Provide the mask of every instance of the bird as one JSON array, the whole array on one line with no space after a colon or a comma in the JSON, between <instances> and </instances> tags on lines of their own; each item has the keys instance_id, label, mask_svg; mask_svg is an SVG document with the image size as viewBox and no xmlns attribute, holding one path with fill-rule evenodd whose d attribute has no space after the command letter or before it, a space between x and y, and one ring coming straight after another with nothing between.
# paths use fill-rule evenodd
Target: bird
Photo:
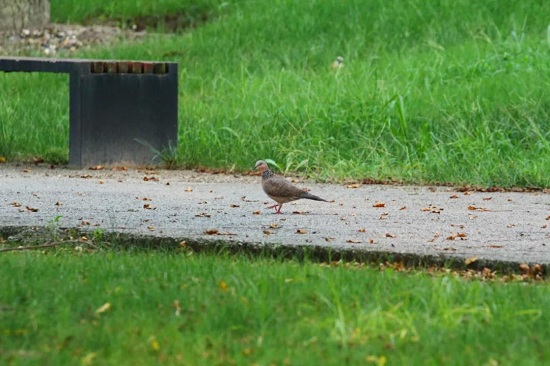
<instances>
[{"instance_id":1,"label":"bird","mask_svg":"<svg viewBox=\"0 0 550 366\"><path fill-rule=\"evenodd\" d=\"M331 69L335 71L339 71L344 65L344 59L342 56L338 56L333 62L331 65Z\"/></svg>"},{"instance_id":2,"label":"bird","mask_svg":"<svg viewBox=\"0 0 550 366\"><path fill-rule=\"evenodd\" d=\"M268 164L263 160L257 161L253 170L257 170L261 172L261 182L264 192L273 200L277 202L277 204L267 208L276 208L276 214L281 214L281 209L284 203L294 201L300 199L307 199L328 202L328 201L315 195L309 193L295 186L282 177L275 174L270 170Z\"/></svg>"}]
</instances>

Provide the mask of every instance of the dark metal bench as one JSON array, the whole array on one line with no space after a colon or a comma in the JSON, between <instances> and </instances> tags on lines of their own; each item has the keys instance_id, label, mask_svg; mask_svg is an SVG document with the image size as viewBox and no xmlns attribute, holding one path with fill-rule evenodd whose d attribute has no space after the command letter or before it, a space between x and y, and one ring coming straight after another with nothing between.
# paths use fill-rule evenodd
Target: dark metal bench
<instances>
[{"instance_id":1,"label":"dark metal bench","mask_svg":"<svg viewBox=\"0 0 550 366\"><path fill-rule=\"evenodd\" d=\"M68 73L70 77L70 89L69 164L72 168L92 165L125 163L134 164L149 164L157 152L177 145L178 119L178 80L177 63L64 59L0 57L0 71L11 72L35 72Z\"/></svg>"}]
</instances>

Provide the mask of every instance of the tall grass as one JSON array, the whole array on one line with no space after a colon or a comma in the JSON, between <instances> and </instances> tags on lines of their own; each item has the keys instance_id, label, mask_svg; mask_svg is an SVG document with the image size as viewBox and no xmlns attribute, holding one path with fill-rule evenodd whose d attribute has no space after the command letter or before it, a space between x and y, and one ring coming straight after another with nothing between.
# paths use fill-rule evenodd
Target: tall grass
<instances>
[{"instance_id":1,"label":"tall grass","mask_svg":"<svg viewBox=\"0 0 550 366\"><path fill-rule=\"evenodd\" d=\"M87 51L79 55L89 57L155 59L170 59L180 63L180 146L178 152L185 167L203 166L248 168L257 158L271 158L289 170L297 169L318 179L358 178L397 179L412 183L445 182L508 186L550 187L550 62L550 36L547 32L550 3L536 0L516 2L510 0L477 2L331 0L307 1L238 1L213 4L219 17L196 29L180 35L153 35L141 44L127 44L111 49ZM327 67L337 55L345 56L344 68L335 73Z\"/></svg>"},{"instance_id":2,"label":"tall grass","mask_svg":"<svg viewBox=\"0 0 550 366\"><path fill-rule=\"evenodd\" d=\"M203 365L254 364L327 365L360 364L457 365L472 364L524 365L545 364L550 359L549 288L547 283L534 284L469 281L447 275L432 277L424 273L406 274L366 267L324 266L309 262L286 261L264 257L254 259L241 255L236 256L132 251L76 252L71 249L45 252L2 254L0 260L0 363L8 365L62 365L87 364L116 365L181 364Z\"/></svg>"}]
</instances>

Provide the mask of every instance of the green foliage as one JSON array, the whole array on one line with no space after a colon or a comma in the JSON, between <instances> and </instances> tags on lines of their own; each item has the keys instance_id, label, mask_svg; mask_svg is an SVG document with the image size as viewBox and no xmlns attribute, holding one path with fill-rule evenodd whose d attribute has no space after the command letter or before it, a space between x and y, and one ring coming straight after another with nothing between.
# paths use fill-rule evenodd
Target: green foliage
<instances>
[{"instance_id":1,"label":"green foliage","mask_svg":"<svg viewBox=\"0 0 550 366\"><path fill-rule=\"evenodd\" d=\"M322 180L354 178L396 179L412 183L450 182L460 184L550 187L550 62L550 37L547 32L550 2L535 0L520 2L506 0L441 2L420 0L404 1L319 0L315 1L256 1L199 2L216 15L202 26L179 35L150 35L143 43L119 45L115 48L82 52L81 57L177 60L180 66L180 134L176 160L184 167L204 166L248 169L257 159L272 159L284 171L295 170ZM139 13L129 2L121 1L73 8L75 19L83 19L98 12L108 17L116 12ZM175 1L140 3L148 13L170 11ZM344 67L337 72L330 71L328 65L339 55L345 58ZM26 155L30 146L39 151L38 144L14 144L13 151ZM0 88L8 88L11 82L0 75ZM36 110L27 106L29 113L36 116ZM182 10L191 3L179 2ZM54 10L63 15L70 10ZM48 103L58 103L54 97Z\"/></svg>"},{"instance_id":2,"label":"green foliage","mask_svg":"<svg viewBox=\"0 0 550 366\"><path fill-rule=\"evenodd\" d=\"M35 252L1 254L0 266L0 364L92 364L128 364L153 364L160 360L168 364L283 364L310 365L375 364L385 359L388 364L469 364L474 359L481 364L546 364L550 358L549 328L550 288L547 283L532 284L467 281L449 274L432 277L423 273L407 274L366 267L324 266L306 261L286 261L264 257L253 259L244 255L233 256L184 253L180 254L134 250L129 252L109 251L92 252L58 249L47 253Z\"/></svg>"}]
</instances>

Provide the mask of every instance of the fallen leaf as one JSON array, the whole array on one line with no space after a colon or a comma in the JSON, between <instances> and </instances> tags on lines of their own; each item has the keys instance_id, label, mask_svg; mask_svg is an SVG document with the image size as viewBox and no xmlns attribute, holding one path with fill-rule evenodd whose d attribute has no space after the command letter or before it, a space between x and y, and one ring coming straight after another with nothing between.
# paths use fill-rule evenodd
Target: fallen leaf
<instances>
[{"instance_id":1,"label":"fallen leaf","mask_svg":"<svg viewBox=\"0 0 550 366\"><path fill-rule=\"evenodd\" d=\"M390 215L389 214L388 212L385 212L381 214L379 218L379 220L383 220L388 219L386 218Z\"/></svg>"},{"instance_id":2,"label":"fallen leaf","mask_svg":"<svg viewBox=\"0 0 550 366\"><path fill-rule=\"evenodd\" d=\"M444 209L440 208L439 208L433 205L430 205L430 206L422 208L421 207L421 211L434 213L439 214Z\"/></svg>"},{"instance_id":3,"label":"fallen leaf","mask_svg":"<svg viewBox=\"0 0 550 366\"><path fill-rule=\"evenodd\" d=\"M219 286L222 291L226 291L228 290L228 286L226 282L222 280L220 281L219 282Z\"/></svg>"},{"instance_id":4,"label":"fallen leaf","mask_svg":"<svg viewBox=\"0 0 550 366\"><path fill-rule=\"evenodd\" d=\"M204 212L201 213L193 215L196 217L204 217L209 218L212 216L208 213Z\"/></svg>"},{"instance_id":5,"label":"fallen leaf","mask_svg":"<svg viewBox=\"0 0 550 366\"><path fill-rule=\"evenodd\" d=\"M148 225L150 226L147 226L147 229L150 231L154 231L155 229L156 228L152 225Z\"/></svg>"},{"instance_id":6,"label":"fallen leaf","mask_svg":"<svg viewBox=\"0 0 550 366\"><path fill-rule=\"evenodd\" d=\"M303 229L297 229L296 232L298 234L307 234L308 232L307 230Z\"/></svg>"},{"instance_id":7,"label":"fallen leaf","mask_svg":"<svg viewBox=\"0 0 550 366\"><path fill-rule=\"evenodd\" d=\"M309 211L293 211L292 214L301 215L309 214Z\"/></svg>"},{"instance_id":8,"label":"fallen leaf","mask_svg":"<svg viewBox=\"0 0 550 366\"><path fill-rule=\"evenodd\" d=\"M0 163L5 163L6 162L6 158L4 156L0 156Z\"/></svg>"},{"instance_id":9,"label":"fallen leaf","mask_svg":"<svg viewBox=\"0 0 550 366\"><path fill-rule=\"evenodd\" d=\"M356 231L363 233L367 232L366 231L366 229L364 228L360 228Z\"/></svg>"},{"instance_id":10,"label":"fallen leaf","mask_svg":"<svg viewBox=\"0 0 550 366\"><path fill-rule=\"evenodd\" d=\"M492 200L492 197L483 197L482 200L487 201Z\"/></svg>"},{"instance_id":11,"label":"fallen leaf","mask_svg":"<svg viewBox=\"0 0 550 366\"><path fill-rule=\"evenodd\" d=\"M239 205L235 204L230 204L231 209L232 208L236 208L241 207Z\"/></svg>"},{"instance_id":12,"label":"fallen leaf","mask_svg":"<svg viewBox=\"0 0 550 366\"><path fill-rule=\"evenodd\" d=\"M108 302L107 302L97 309L96 309L95 313L97 314L101 314L106 312L110 310L111 308L111 304Z\"/></svg>"},{"instance_id":13,"label":"fallen leaf","mask_svg":"<svg viewBox=\"0 0 550 366\"><path fill-rule=\"evenodd\" d=\"M57 206L61 206L64 204L62 203L58 201L59 202L57 202L53 205Z\"/></svg>"},{"instance_id":14,"label":"fallen leaf","mask_svg":"<svg viewBox=\"0 0 550 366\"><path fill-rule=\"evenodd\" d=\"M330 242L334 240L336 238L332 237L323 237L324 240L328 242Z\"/></svg>"},{"instance_id":15,"label":"fallen leaf","mask_svg":"<svg viewBox=\"0 0 550 366\"><path fill-rule=\"evenodd\" d=\"M151 346L152 350L156 352L160 350L160 345L157 339L155 338L154 337L151 341Z\"/></svg>"},{"instance_id":16,"label":"fallen leaf","mask_svg":"<svg viewBox=\"0 0 550 366\"><path fill-rule=\"evenodd\" d=\"M85 355L81 360L82 365L85 366L89 366L94 364L94 361L97 356L98 355L94 352L91 352Z\"/></svg>"},{"instance_id":17,"label":"fallen leaf","mask_svg":"<svg viewBox=\"0 0 550 366\"><path fill-rule=\"evenodd\" d=\"M104 168L104 166L100 165L95 166L89 167L89 170L103 170Z\"/></svg>"},{"instance_id":18,"label":"fallen leaf","mask_svg":"<svg viewBox=\"0 0 550 366\"><path fill-rule=\"evenodd\" d=\"M159 181L159 179L157 177L151 176L150 177L144 176L143 179L143 181Z\"/></svg>"},{"instance_id":19,"label":"fallen leaf","mask_svg":"<svg viewBox=\"0 0 550 366\"><path fill-rule=\"evenodd\" d=\"M90 224L90 222L88 221L82 220L81 223L82 226L89 226Z\"/></svg>"},{"instance_id":20,"label":"fallen leaf","mask_svg":"<svg viewBox=\"0 0 550 366\"><path fill-rule=\"evenodd\" d=\"M186 192L193 192L193 188L189 187L187 187L183 190Z\"/></svg>"},{"instance_id":21,"label":"fallen leaf","mask_svg":"<svg viewBox=\"0 0 550 366\"><path fill-rule=\"evenodd\" d=\"M374 239L369 239L369 244L375 244L378 242Z\"/></svg>"},{"instance_id":22,"label":"fallen leaf","mask_svg":"<svg viewBox=\"0 0 550 366\"><path fill-rule=\"evenodd\" d=\"M550 220L550 215L546 217L546 220Z\"/></svg>"},{"instance_id":23,"label":"fallen leaf","mask_svg":"<svg viewBox=\"0 0 550 366\"><path fill-rule=\"evenodd\" d=\"M80 178L87 179L92 178L92 175L88 174L83 174L85 175L81 175Z\"/></svg>"},{"instance_id":24,"label":"fallen leaf","mask_svg":"<svg viewBox=\"0 0 550 366\"><path fill-rule=\"evenodd\" d=\"M150 204L146 203L148 204L144 204L143 207L145 209L149 209L147 210L153 209Z\"/></svg>"},{"instance_id":25,"label":"fallen leaf","mask_svg":"<svg viewBox=\"0 0 550 366\"><path fill-rule=\"evenodd\" d=\"M467 235L464 233L456 232L458 233L453 234L446 238L446 240L454 240L458 238L460 238L462 240L466 240Z\"/></svg>"},{"instance_id":26,"label":"fallen leaf","mask_svg":"<svg viewBox=\"0 0 550 366\"><path fill-rule=\"evenodd\" d=\"M386 232L385 237L390 238L396 238L396 235L389 233L387 233Z\"/></svg>"},{"instance_id":27,"label":"fallen leaf","mask_svg":"<svg viewBox=\"0 0 550 366\"><path fill-rule=\"evenodd\" d=\"M353 183L355 184L350 184L346 186L346 188L355 189L360 187L362 185L358 183Z\"/></svg>"},{"instance_id":28,"label":"fallen leaf","mask_svg":"<svg viewBox=\"0 0 550 366\"><path fill-rule=\"evenodd\" d=\"M453 195L452 195L448 198L453 199L458 199L459 197L459 196L455 194Z\"/></svg>"},{"instance_id":29,"label":"fallen leaf","mask_svg":"<svg viewBox=\"0 0 550 366\"><path fill-rule=\"evenodd\" d=\"M276 223L272 223L268 226L271 228L279 228L279 225Z\"/></svg>"},{"instance_id":30,"label":"fallen leaf","mask_svg":"<svg viewBox=\"0 0 550 366\"><path fill-rule=\"evenodd\" d=\"M13 202L8 205L10 205L14 207L21 207L21 203L20 203L16 201Z\"/></svg>"},{"instance_id":31,"label":"fallen leaf","mask_svg":"<svg viewBox=\"0 0 550 366\"><path fill-rule=\"evenodd\" d=\"M478 207L471 205L469 205L468 208L468 210L474 211L478 211L483 212L492 211L486 208Z\"/></svg>"},{"instance_id":32,"label":"fallen leaf","mask_svg":"<svg viewBox=\"0 0 550 366\"><path fill-rule=\"evenodd\" d=\"M402 206L399 210L405 210L408 208L406 206Z\"/></svg>"},{"instance_id":33,"label":"fallen leaf","mask_svg":"<svg viewBox=\"0 0 550 366\"><path fill-rule=\"evenodd\" d=\"M30 169L23 169L23 172L26 173L30 172Z\"/></svg>"},{"instance_id":34,"label":"fallen leaf","mask_svg":"<svg viewBox=\"0 0 550 366\"><path fill-rule=\"evenodd\" d=\"M100 184L104 184L105 182L105 180L101 179L97 182Z\"/></svg>"},{"instance_id":35,"label":"fallen leaf","mask_svg":"<svg viewBox=\"0 0 550 366\"><path fill-rule=\"evenodd\" d=\"M351 244L360 243L363 241L357 240L349 239L345 241L348 243L353 243Z\"/></svg>"},{"instance_id":36,"label":"fallen leaf","mask_svg":"<svg viewBox=\"0 0 550 366\"><path fill-rule=\"evenodd\" d=\"M261 215L261 212L259 211L253 211L253 215Z\"/></svg>"},{"instance_id":37,"label":"fallen leaf","mask_svg":"<svg viewBox=\"0 0 550 366\"><path fill-rule=\"evenodd\" d=\"M217 235L219 233L218 229L213 228L209 228L204 231L204 234L211 235Z\"/></svg>"},{"instance_id":38,"label":"fallen leaf","mask_svg":"<svg viewBox=\"0 0 550 366\"><path fill-rule=\"evenodd\" d=\"M273 231L269 230L263 230L263 233L266 235L270 235L274 233Z\"/></svg>"},{"instance_id":39,"label":"fallen leaf","mask_svg":"<svg viewBox=\"0 0 550 366\"><path fill-rule=\"evenodd\" d=\"M386 207L386 204L384 202L380 202L378 201L374 203L373 206L373 207L377 208L381 208Z\"/></svg>"},{"instance_id":40,"label":"fallen leaf","mask_svg":"<svg viewBox=\"0 0 550 366\"><path fill-rule=\"evenodd\" d=\"M31 212L38 212L38 209L37 208L33 208L28 206L25 206L26 209Z\"/></svg>"},{"instance_id":41,"label":"fallen leaf","mask_svg":"<svg viewBox=\"0 0 550 366\"><path fill-rule=\"evenodd\" d=\"M473 194L469 191L466 191L465 190L464 195L470 195Z\"/></svg>"},{"instance_id":42,"label":"fallen leaf","mask_svg":"<svg viewBox=\"0 0 550 366\"><path fill-rule=\"evenodd\" d=\"M475 256L471 256L473 257L466 258L464 262L466 266L467 265L471 264L477 261L479 259Z\"/></svg>"}]
</instances>

